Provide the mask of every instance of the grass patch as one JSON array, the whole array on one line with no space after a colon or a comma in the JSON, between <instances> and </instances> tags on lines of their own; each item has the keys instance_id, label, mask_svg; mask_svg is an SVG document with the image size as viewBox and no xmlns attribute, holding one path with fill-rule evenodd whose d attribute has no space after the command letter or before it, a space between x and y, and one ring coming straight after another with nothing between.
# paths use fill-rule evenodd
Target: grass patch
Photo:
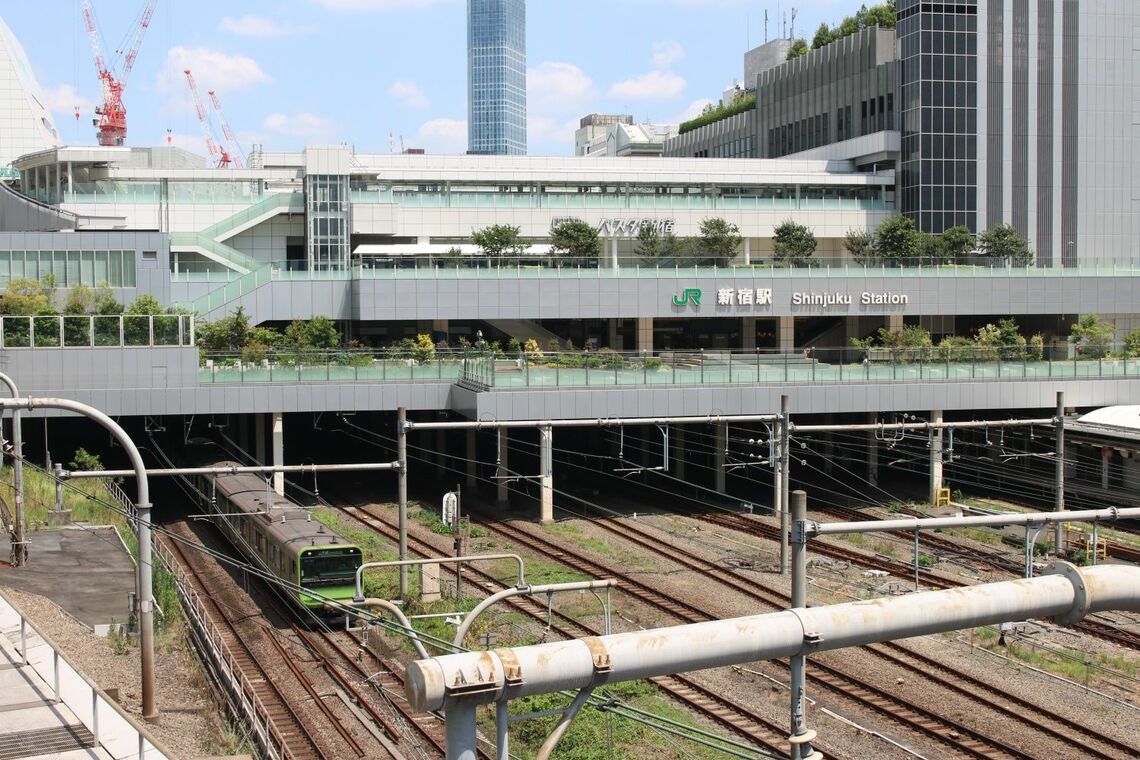
<instances>
[{"instance_id":1,"label":"grass patch","mask_svg":"<svg viewBox=\"0 0 1140 760\"><path fill-rule=\"evenodd\" d=\"M583 536L583 532L580 526L576 523L572 521L561 521L541 524L540 527L544 532L559 536L570 538L578 538Z\"/></svg>"},{"instance_id":2,"label":"grass patch","mask_svg":"<svg viewBox=\"0 0 1140 760\"><path fill-rule=\"evenodd\" d=\"M657 732L645 725L587 705L578 715L558 746L557 757L569 760L631 760L642 757L711 760L725 756L708 748ZM594 693L600 698L612 697L626 704L686 725L694 725L690 715L662 697L655 687L643 680L612 685ZM510 734L512 752L532 757L558 721L557 716L526 720L511 725ZM512 702L512 714L560 708L569 704L570 699L560 693L526 698ZM480 726L487 735L494 735L494 713L490 708L480 710Z\"/></svg>"},{"instance_id":3,"label":"grass patch","mask_svg":"<svg viewBox=\"0 0 1140 760\"><path fill-rule=\"evenodd\" d=\"M1043 670L1061 675L1072 680L1087 683L1096 675L1118 673L1134 679L1140 667L1140 662L1132 657L1102 653L1093 654L1077 649L1068 648L1042 649L1020 640L1007 639L1007 644L1003 649L1004 653L1011 658ZM999 632L992 627L974 628L974 638L987 648L995 651L999 649Z\"/></svg>"}]
</instances>

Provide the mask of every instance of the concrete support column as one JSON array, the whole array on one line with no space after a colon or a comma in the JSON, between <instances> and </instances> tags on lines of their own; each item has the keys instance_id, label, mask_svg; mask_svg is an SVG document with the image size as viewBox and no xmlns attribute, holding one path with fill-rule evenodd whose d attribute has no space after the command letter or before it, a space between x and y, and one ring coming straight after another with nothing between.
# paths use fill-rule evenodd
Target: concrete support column
<instances>
[{"instance_id":1,"label":"concrete support column","mask_svg":"<svg viewBox=\"0 0 1140 760\"><path fill-rule=\"evenodd\" d=\"M654 348L654 342L653 317L639 317L637 320L637 351L641 353L652 353Z\"/></svg>"},{"instance_id":2,"label":"concrete support column","mask_svg":"<svg viewBox=\"0 0 1140 760\"><path fill-rule=\"evenodd\" d=\"M610 248L611 265L613 270L616 272L619 268L618 251L618 242L616 238L610 238L607 243Z\"/></svg>"},{"instance_id":3,"label":"concrete support column","mask_svg":"<svg viewBox=\"0 0 1140 760\"><path fill-rule=\"evenodd\" d=\"M940 428L932 431L930 451L930 479L929 488L931 505L936 502L938 489L943 488L943 432ZM939 423L943 422L943 411L934 409L929 415L932 422Z\"/></svg>"},{"instance_id":4,"label":"concrete support column","mask_svg":"<svg viewBox=\"0 0 1140 760\"><path fill-rule=\"evenodd\" d=\"M284 465L283 412L272 412L272 432L273 466ZM274 472L273 477L274 489L278 495L284 496L284 472Z\"/></svg>"},{"instance_id":5,"label":"concrete support column","mask_svg":"<svg viewBox=\"0 0 1140 760\"><path fill-rule=\"evenodd\" d=\"M1101 488L1107 490L1109 486L1109 477L1110 461L1113 449L1110 447L1102 447L1101 478Z\"/></svg>"},{"instance_id":6,"label":"concrete support column","mask_svg":"<svg viewBox=\"0 0 1140 760\"><path fill-rule=\"evenodd\" d=\"M432 319L432 332L438 332L449 333L449 321L446 319Z\"/></svg>"},{"instance_id":7,"label":"concrete support column","mask_svg":"<svg viewBox=\"0 0 1140 760\"><path fill-rule=\"evenodd\" d=\"M751 263L750 238L745 237L743 241L743 259L745 265L750 265Z\"/></svg>"},{"instance_id":8,"label":"concrete support column","mask_svg":"<svg viewBox=\"0 0 1140 760\"><path fill-rule=\"evenodd\" d=\"M266 460L266 422L264 413L254 413L254 453L258 463L264 464Z\"/></svg>"},{"instance_id":9,"label":"concrete support column","mask_svg":"<svg viewBox=\"0 0 1140 760\"><path fill-rule=\"evenodd\" d=\"M471 490L477 489L477 472L476 468L477 460L477 432L474 428L466 430L466 487Z\"/></svg>"},{"instance_id":10,"label":"concrete support column","mask_svg":"<svg viewBox=\"0 0 1140 760\"><path fill-rule=\"evenodd\" d=\"M611 349L617 351L623 350L622 341L618 328L619 324L617 319L612 318L608 320L608 344Z\"/></svg>"},{"instance_id":11,"label":"concrete support column","mask_svg":"<svg viewBox=\"0 0 1140 760\"><path fill-rule=\"evenodd\" d=\"M540 521L544 523L553 522L553 483L552 460L552 427L546 425L539 428L540 448L540 478L541 482L540 505Z\"/></svg>"},{"instance_id":12,"label":"concrete support column","mask_svg":"<svg viewBox=\"0 0 1140 760\"><path fill-rule=\"evenodd\" d=\"M675 428L675 434L670 444L672 459L673 459L672 466L675 477L681 480L685 480L685 429L682 425Z\"/></svg>"},{"instance_id":13,"label":"concrete support column","mask_svg":"<svg viewBox=\"0 0 1140 760\"><path fill-rule=\"evenodd\" d=\"M721 422L716 425L715 439L714 466L715 490L720 493L725 493L726 489L726 473L725 468L726 460L727 438L727 423Z\"/></svg>"},{"instance_id":14,"label":"concrete support column","mask_svg":"<svg viewBox=\"0 0 1140 760\"><path fill-rule=\"evenodd\" d=\"M741 348L744 350L756 350L756 317L743 317L741 327L742 335L742 344Z\"/></svg>"},{"instance_id":15,"label":"concrete support column","mask_svg":"<svg viewBox=\"0 0 1140 760\"><path fill-rule=\"evenodd\" d=\"M899 332L902 330L904 323L904 319L902 314L888 314L886 317L887 327L890 332Z\"/></svg>"},{"instance_id":16,"label":"concrete support column","mask_svg":"<svg viewBox=\"0 0 1140 760\"><path fill-rule=\"evenodd\" d=\"M795 347L794 316L780 316L778 319L778 343L780 351L785 353L794 351Z\"/></svg>"},{"instance_id":17,"label":"concrete support column","mask_svg":"<svg viewBox=\"0 0 1140 760\"><path fill-rule=\"evenodd\" d=\"M878 486L878 481L879 440L877 434L873 431L869 431L867 435L867 481L872 486ZM874 424L878 421L875 413L868 414L868 422Z\"/></svg>"},{"instance_id":18,"label":"concrete support column","mask_svg":"<svg viewBox=\"0 0 1140 760\"><path fill-rule=\"evenodd\" d=\"M506 479L508 474L509 428L501 428L497 431L499 452L498 465L496 470L497 486L497 494L496 501L498 506L502 507L509 504L509 485Z\"/></svg>"}]
</instances>

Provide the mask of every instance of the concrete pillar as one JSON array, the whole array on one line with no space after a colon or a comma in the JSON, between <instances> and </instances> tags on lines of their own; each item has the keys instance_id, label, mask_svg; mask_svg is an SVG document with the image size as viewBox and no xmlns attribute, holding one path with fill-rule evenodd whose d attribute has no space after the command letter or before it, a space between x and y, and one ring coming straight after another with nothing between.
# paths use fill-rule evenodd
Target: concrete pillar
<instances>
[{"instance_id":1,"label":"concrete pillar","mask_svg":"<svg viewBox=\"0 0 1140 760\"><path fill-rule=\"evenodd\" d=\"M929 487L931 505L936 502L938 489L943 488L943 432L940 428L932 432L930 451L930 480ZM939 423L943 422L943 412L939 410L932 410L930 417L932 422Z\"/></svg>"},{"instance_id":2,"label":"concrete pillar","mask_svg":"<svg viewBox=\"0 0 1140 760\"><path fill-rule=\"evenodd\" d=\"M445 334L449 332L449 321L446 319L432 319L432 333L441 332Z\"/></svg>"},{"instance_id":3,"label":"concrete pillar","mask_svg":"<svg viewBox=\"0 0 1140 760\"><path fill-rule=\"evenodd\" d=\"M637 351L641 353L652 353L654 349L654 342L653 317L639 317L637 320Z\"/></svg>"},{"instance_id":4,"label":"concrete pillar","mask_svg":"<svg viewBox=\"0 0 1140 760\"><path fill-rule=\"evenodd\" d=\"M272 412L272 432L273 466L284 465L283 416L283 412ZM278 495L284 495L284 472L274 472L273 477L274 489Z\"/></svg>"},{"instance_id":5,"label":"concrete pillar","mask_svg":"<svg viewBox=\"0 0 1140 760\"><path fill-rule=\"evenodd\" d=\"M608 327L609 335L608 344L611 349L617 351L623 350L622 339L618 329L619 323L617 319L612 318L608 320Z\"/></svg>"},{"instance_id":6,"label":"concrete pillar","mask_svg":"<svg viewBox=\"0 0 1140 760\"><path fill-rule=\"evenodd\" d=\"M685 480L685 430L683 426L678 426L673 429L674 433L673 438L670 442L671 454L673 460L672 465L674 476L681 480Z\"/></svg>"},{"instance_id":7,"label":"concrete pillar","mask_svg":"<svg viewBox=\"0 0 1140 760\"><path fill-rule=\"evenodd\" d=\"M466 430L466 487L471 490L477 489L477 432L474 428Z\"/></svg>"},{"instance_id":8,"label":"concrete pillar","mask_svg":"<svg viewBox=\"0 0 1140 760\"><path fill-rule=\"evenodd\" d=\"M496 471L497 493L496 503L499 507L507 506L509 502L509 485L506 479L508 471L509 432L508 428L501 428L497 431L498 437L499 457Z\"/></svg>"},{"instance_id":9,"label":"concrete pillar","mask_svg":"<svg viewBox=\"0 0 1140 760\"><path fill-rule=\"evenodd\" d=\"M794 351L795 347L794 316L780 316L778 319L778 342L780 351L785 353Z\"/></svg>"},{"instance_id":10,"label":"concrete pillar","mask_svg":"<svg viewBox=\"0 0 1140 760\"><path fill-rule=\"evenodd\" d=\"M757 321L755 317L743 317L741 327L742 335L742 344L741 348L744 350L756 350L756 323Z\"/></svg>"},{"instance_id":11,"label":"concrete pillar","mask_svg":"<svg viewBox=\"0 0 1140 760\"><path fill-rule=\"evenodd\" d=\"M726 489L726 473L725 469L726 459L727 437L727 423L721 423L716 424L715 441L714 464L715 490L720 493L725 493Z\"/></svg>"},{"instance_id":12,"label":"concrete pillar","mask_svg":"<svg viewBox=\"0 0 1140 760\"><path fill-rule=\"evenodd\" d=\"M1110 461L1113 449L1110 447L1102 447L1101 478L1101 488L1107 490L1109 487L1109 475Z\"/></svg>"},{"instance_id":13,"label":"concrete pillar","mask_svg":"<svg viewBox=\"0 0 1140 760\"><path fill-rule=\"evenodd\" d=\"M540 449L540 480L541 484L540 495L540 522L544 523L553 522L553 483L552 460L552 428L548 425L539 427Z\"/></svg>"},{"instance_id":14,"label":"concrete pillar","mask_svg":"<svg viewBox=\"0 0 1140 760\"><path fill-rule=\"evenodd\" d=\"M745 265L751 265L750 248L750 238L745 237L743 241L743 256Z\"/></svg>"},{"instance_id":15,"label":"concrete pillar","mask_svg":"<svg viewBox=\"0 0 1140 760\"><path fill-rule=\"evenodd\" d=\"M878 486L878 474L879 442L878 437L875 431L869 431L867 435L867 481L872 486ZM876 414L872 413L868 415L868 422L873 424L877 422Z\"/></svg>"},{"instance_id":16,"label":"concrete pillar","mask_svg":"<svg viewBox=\"0 0 1140 760\"><path fill-rule=\"evenodd\" d=\"M618 250L618 242L616 238L611 238L608 242L610 249L611 262L612 268L615 272L619 269Z\"/></svg>"},{"instance_id":17,"label":"concrete pillar","mask_svg":"<svg viewBox=\"0 0 1140 760\"><path fill-rule=\"evenodd\" d=\"M426 602L433 602L438 601L442 598L440 582L440 565L436 564L419 565L419 575L421 594L421 601Z\"/></svg>"},{"instance_id":18,"label":"concrete pillar","mask_svg":"<svg viewBox=\"0 0 1140 760\"><path fill-rule=\"evenodd\" d=\"M904 318L902 314L889 314L886 316L887 326L888 330L892 332L899 332L902 330L904 323Z\"/></svg>"},{"instance_id":19,"label":"concrete pillar","mask_svg":"<svg viewBox=\"0 0 1140 760\"><path fill-rule=\"evenodd\" d=\"M264 413L254 413L254 451L255 457L260 464L264 464L266 460L266 422Z\"/></svg>"}]
</instances>

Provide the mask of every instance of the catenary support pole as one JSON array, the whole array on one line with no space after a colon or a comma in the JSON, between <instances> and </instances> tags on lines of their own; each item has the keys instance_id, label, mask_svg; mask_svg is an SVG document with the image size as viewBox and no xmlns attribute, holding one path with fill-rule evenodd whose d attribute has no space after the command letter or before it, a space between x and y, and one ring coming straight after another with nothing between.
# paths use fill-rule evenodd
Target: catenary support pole
<instances>
[{"instance_id":1,"label":"catenary support pole","mask_svg":"<svg viewBox=\"0 0 1140 760\"><path fill-rule=\"evenodd\" d=\"M807 565L806 561L807 541L806 533L807 505L807 493L801 489L790 493L790 505L792 521L791 606L795 609L807 608ZM791 745L790 760L806 760L814 757L810 742L816 733L806 727L805 702L805 677L806 657L802 652L790 658L791 679L790 712L790 731L789 740Z\"/></svg>"},{"instance_id":2,"label":"catenary support pole","mask_svg":"<svg viewBox=\"0 0 1140 760\"><path fill-rule=\"evenodd\" d=\"M143 460L137 447L121 426L101 411L86 404L67 399L28 398L0 399L0 412L6 409L59 409L72 412L93 419L112 434L128 455L137 477L136 520L139 549L138 554L137 579L139 592L142 712L144 719L152 721L159 717L155 701L154 682L154 667L153 616L154 604L152 571L151 508L149 497L149 485Z\"/></svg>"},{"instance_id":3,"label":"catenary support pole","mask_svg":"<svg viewBox=\"0 0 1140 760\"><path fill-rule=\"evenodd\" d=\"M284 465L283 412L272 412L272 456L274 465ZM284 496L284 473L274 473L273 480L274 491L279 495Z\"/></svg>"},{"instance_id":4,"label":"catenary support pole","mask_svg":"<svg viewBox=\"0 0 1140 760\"><path fill-rule=\"evenodd\" d=\"M873 487L878 487L879 453L879 446L878 433L873 430L867 432L868 439L867 478L868 483ZM869 415L869 419L872 424L875 424L877 414L873 412Z\"/></svg>"},{"instance_id":5,"label":"catenary support pole","mask_svg":"<svg viewBox=\"0 0 1140 760\"><path fill-rule=\"evenodd\" d=\"M21 409L13 408L12 417L13 453L15 544L12 548L13 566L18 567L25 565L27 556L26 521L24 502L23 467ZM13 398L19 398L19 392L13 379L4 373L0 373L0 379L8 388Z\"/></svg>"},{"instance_id":6,"label":"catenary support pole","mask_svg":"<svg viewBox=\"0 0 1140 760\"><path fill-rule=\"evenodd\" d=\"M553 495L554 497L552 462L552 438L553 432L551 426L542 426L539 428L540 448L540 522L547 523L553 521Z\"/></svg>"},{"instance_id":7,"label":"catenary support pole","mask_svg":"<svg viewBox=\"0 0 1140 760\"><path fill-rule=\"evenodd\" d=\"M406 407L400 406L397 410L397 459L399 464L398 477L398 521L399 541L398 558L402 561L407 559L407 443ZM400 594L401 598L406 598L408 594L409 580L409 570L407 566L401 566L399 577Z\"/></svg>"},{"instance_id":8,"label":"catenary support pole","mask_svg":"<svg viewBox=\"0 0 1140 760\"><path fill-rule=\"evenodd\" d=\"M498 457L496 471L496 481L497 485L496 504L499 508L506 507L509 503L508 457L509 449L509 428L503 427L498 429Z\"/></svg>"},{"instance_id":9,"label":"catenary support pole","mask_svg":"<svg viewBox=\"0 0 1140 760\"><path fill-rule=\"evenodd\" d=\"M1065 511L1064 490L1064 464L1065 454L1064 431L1064 391L1058 391L1056 395L1056 420L1055 427L1056 431L1055 468L1055 498L1054 511L1061 512ZM1054 532L1054 551L1059 553L1063 546L1063 528L1061 523L1057 523Z\"/></svg>"},{"instance_id":10,"label":"catenary support pole","mask_svg":"<svg viewBox=\"0 0 1140 760\"><path fill-rule=\"evenodd\" d=\"M727 438L727 423L722 422L715 425L714 477L714 488L716 492L724 494L726 490L726 454L728 445Z\"/></svg>"},{"instance_id":11,"label":"catenary support pole","mask_svg":"<svg viewBox=\"0 0 1140 760\"><path fill-rule=\"evenodd\" d=\"M935 428L930 431L929 469L929 502L932 506L937 503L938 490L942 487L943 477L943 432L941 428ZM939 424L943 423L943 411L934 409L930 414L931 423Z\"/></svg>"},{"instance_id":12,"label":"catenary support pole","mask_svg":"<svg viewBox=\"0 0 1140 760\"><path fill-rule=\"evenodd\" d=\"M780 573L786 575L788 572L789 546L789 493L790 471L790 435L791 423L789 415L789 399L788 395L781 395L781 418L783 422L781 427L780 464L781 477L780 482L780 520L781 530L780 553Z\"/></svg>"}]
</instances>

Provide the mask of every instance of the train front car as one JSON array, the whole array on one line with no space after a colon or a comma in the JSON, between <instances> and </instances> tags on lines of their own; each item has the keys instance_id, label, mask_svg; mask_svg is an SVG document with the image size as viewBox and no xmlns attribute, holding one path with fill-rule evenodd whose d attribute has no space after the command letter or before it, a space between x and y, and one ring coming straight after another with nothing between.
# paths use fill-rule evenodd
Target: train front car
<instances>
[{"instance_id":1,"label":"train front car","mask_svg":"<svg viewBox=\"0 0 1140 760\"><path fill-rule=\"evenodd\" d=\"M322 616L341 616L352 603L356 570L363 562L361 549L347 542L334 531L313 518L308 510L275 493L260 476L244 473L202 476L199 488L205 494L211 494L209 510L215 512L215 521L238 550L257 566L290 584L287 596L299 609L312 611ZM218 467L237 466L234 462L215 462Z\"/></svg>"}]
</instances>

